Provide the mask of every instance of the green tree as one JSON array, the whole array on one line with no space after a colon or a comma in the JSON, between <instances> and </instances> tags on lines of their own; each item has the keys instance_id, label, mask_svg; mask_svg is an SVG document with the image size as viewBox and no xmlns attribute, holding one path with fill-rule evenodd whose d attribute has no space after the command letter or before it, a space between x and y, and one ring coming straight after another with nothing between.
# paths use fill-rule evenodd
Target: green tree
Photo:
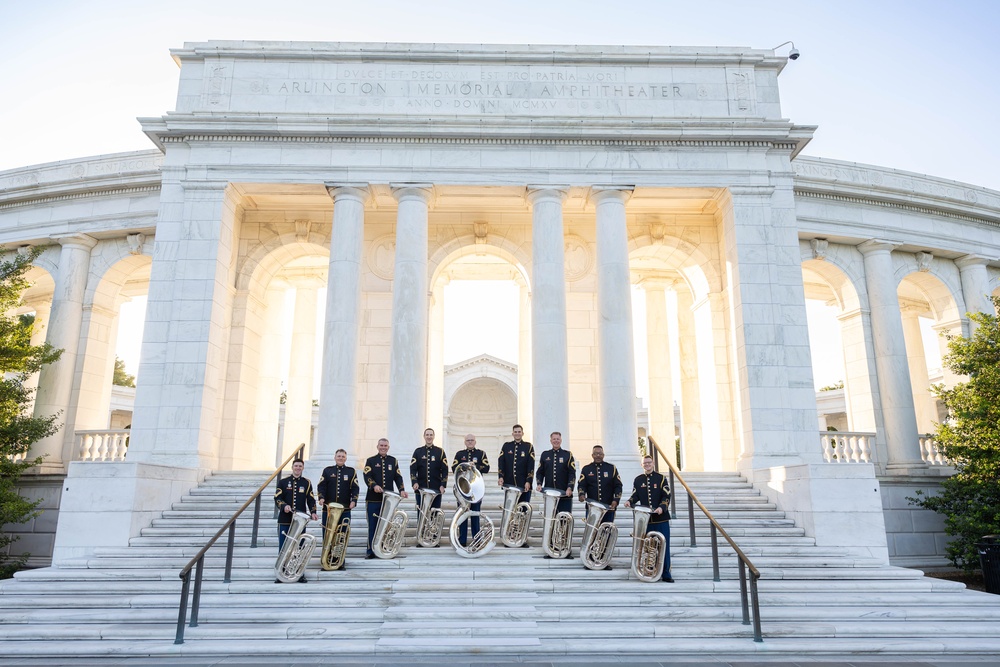
<instances>
[{"instance_id":1,"label":"green tree","mask_svg":"<svg viewBox=\"0 0 1000 667\"><path fill-rule=\"evenodd\" d=\"M57 416L33 417L30 410L32 391L24 386L25 381L45 364L55 361L61 352L48 345L34 346L30 342L34 321L33 315L16 316L11 314L20 304L20 295L28 285L25 275L32 261L37 256L37 252L0 261L0 383L0 525L21 524L37 515L36 507L39 501L30 501L18 494L16 483L25 470L41 463L41 458L25 458L32 443L56 432L59 427L55 422ZM23 563L27 555L14 558L3 555L16 536L0 532L0 578L10 577Z\"/></svg>"},{"instance_id":2,"label":"green tree","mask_svg":"<svg viewBox=\"0 0 1000 667\"><path fill-rule=\"evenodd\" d=\"M113 375L113 384L117 386L130 387L135 388L135 375L127 374L125 367L125 362L116 356L115 361Z\"/></svg>"},{"instance_id":3,"label":"green tree","mask_svg":"<svg viewBox=\"0 0 1000 667\"><path fill-rule=\"evenodd\" d=\"M934 439L956 468L956 474L943 481L941 494L929 497L919 492L910 502L945 515L945 532L953 538L948 548L948 556L956 566L971 572L979 567L977 544L984 535L1000 533L1000 319L994 314L973 313L968 316L978 325L971 338L949 336L948 353L944 359L946 366L956 374L967 376L967 380L950 389L938 384L933 389L948 408L949 418L937 427ZM992 297L994 307L1000 310L1000 298Z\"/></svg>"}]
</instances>

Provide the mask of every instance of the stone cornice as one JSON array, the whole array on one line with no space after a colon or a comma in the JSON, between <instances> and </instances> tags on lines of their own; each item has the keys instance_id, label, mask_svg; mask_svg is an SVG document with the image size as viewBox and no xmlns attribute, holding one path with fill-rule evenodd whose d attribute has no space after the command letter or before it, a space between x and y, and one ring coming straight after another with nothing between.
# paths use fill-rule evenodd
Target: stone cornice
<instances>
[{"instance_id":1,"label":"stone cornice","mask_svg":"<svg viewBox=\"0 0 1000 667\"><path fill-rule=\"evenodd\" d=\"M105 197L136 194L159 192L161 188L160 184L150 185L89 190L73 192L61 195L56 195L37 197L30 197L8 201L0 201L0 210L10 209L25 206L43 205L61 201L99 197Z\"/></svg>"},{"instance_id":2,"label":"stone cornice","mask_svg":"<svg viewBox=\"0 0 1000 667\"><path fill-rule=\"evenodd\" d=\"M498 367L516 373L518 368L517 365L502 360L488 354L483 354L452 365L445 366L444 371L445 375L453 374L458 371L486 364Z\"/></svg>"}]
</instances>

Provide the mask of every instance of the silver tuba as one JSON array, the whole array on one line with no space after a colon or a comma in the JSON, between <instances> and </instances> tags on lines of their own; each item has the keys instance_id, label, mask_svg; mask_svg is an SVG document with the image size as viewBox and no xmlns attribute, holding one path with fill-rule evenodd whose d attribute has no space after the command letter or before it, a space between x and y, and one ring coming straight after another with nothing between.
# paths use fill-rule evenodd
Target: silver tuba
<instances>
[{"instance_id":1,"label":"silver tuba","mask_svg":"<svg viewBox=\"0 0 1000 667\"><path fill-rule=\"evenodd\" d=\"M315 536L305 533L305 529L310 520L310 516L301 512L295 512L285 534L286 538L275 564L275 576L281 583L288 583L296 581L303 575L318 541Z\"/></svg>"},{"instance_id":2,"label":"silver tuba","mask_svg":"<svg viewBox=\"0 0 1000 667\"><path fill-rule=\"evenodd\" d=\"M395 557L403 545L404 534L408 519L407 513L397 508L402 499L399 494L389 491L384 491L382 506L378 516L378 521L372 542L372 551L380 559L391 559Z\"/></svg>"},{"instance_id":3,"label":"silver tuba","mask_svg":"<svg viewBox=\"0 0 1000 667\"><path fill-rule=\"evenodd\" d=\"M610 562L618 537L618 530L614 523L601 523L605 515L611 509L608 505L588 499L586 503L589 510L584 525L584 531L581 546L581 557L584 565L587 569L596 570L604 569Z\"/></svg>"},{"instance_id":4,"label":"silver tuba","mask_svg":"<svg viewBox=\"0 0 1000 667\"><path fill-rule=\"evenodd\" d=\"M528 530L533 511L532 506L526 502L517 502L523 490L516 486L504 485L504 502L501 507L503 513L500 531L500 540L506 547L520 547L525 544L528 536Z\"/></svg>"},{"instance_id":5,"label":"silver tuba","mask_svg":"<svg viewBox=\"0 0 1000 667\"><path fill-rule=\"evenodd\" d=\"M473 463L462 462L458 465L455 472L454 492L459 507L451 522L449 535L452 544L460 556L470 558L480 557L490 552L497 545L493 540L495 530L494 525L490 518L480 512L471 511L471 505L481 501L485 494L485 480ZM482 523L478 532L469 538L467 546L462 546L458 540L460 525L476 514L479 514Z\"/></svg>"},{"instance_id":6,"label":"silver tuba","mask_svg":"<svg viewBox=\"0 0 1000 667\"><path fill-rule=\"evenodd\" d=\"M558 559L567 558L570 554L574 523L573 516L567 512L557 512L558 501L565 496L565 491L547 488L542 491L544 498L543 520L544 522L542 544L544 553L551 558Z\"/></svg>"},{"instance_id":7,"label":"silver tuba","mask_svg":"<svg viewBox=\"0 0 1000 667\"><path fill-rule=\"evenodd\" d=\"M431 506L440 493L424 488L419 489L420 497L420 504L416 535L417 545L423 547L435 547L439 546L444 524L444 512L439 508L432 508Z\"/></svg>"},{"instance_id":8,"label":"silver tuba","mask_svg":"<svg viewBox=\"0 0 1000 667\"><path fill-rule=\"evenodd\" d=\"M633 550L631 562L632 571L638 579L644 582L655 582L661 579L665 562L666 552L666 540L662 534L654 532L648 534L647 529L652 513L651 508L635 505L633 515Z\"/></svg>"}]
</instances>

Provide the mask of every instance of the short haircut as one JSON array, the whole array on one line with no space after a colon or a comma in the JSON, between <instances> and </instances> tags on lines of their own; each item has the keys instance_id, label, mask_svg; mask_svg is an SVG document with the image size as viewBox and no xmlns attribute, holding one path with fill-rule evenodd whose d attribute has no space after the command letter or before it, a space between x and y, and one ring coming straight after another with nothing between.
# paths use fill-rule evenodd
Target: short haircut
<instances>
[{"instance_id":1,"label":"short haircut","mask_svg":"<svg viewBox=\"0 0 1000 667\"><path fill-rule=\"evenodd\" d=\"M645 455L643 458L643 460L648 459L651 461L653 461L653 457L650 455Z\"/></svg>"},{"instance_id":2,"label":"short haircut","mask_svg":"<svg viewBox=\"0 0 1000 667\"><path fill-rule=\"evenodd\" d=\"M336 450L335 455L338 454L343 453L346 455L347 453L345 449L341 448Z\"/></svg>"},{"instance_id":3,"label":"short haircut","mask_svg":"<svg viewBox=\"0 0 1000 667\"><path fill-rule=\"evenodd\" d=\"M378 444L380 444L384 442L387 444L389 444L389 443L388 439L383 437L378 440Z\"/></svg>"},{"instance_id":4,"label":"short haircut","mask_svg":"<svg viewBox=\"0 0 1000 667\"><path fill-rule=\"evenodd\" d=\"M425 435L427 431L429 431L433 434L434 433L434 429L429 427L425 428L424 431Z\"/></svg>"},{"instance_id":5,"label":"short haircut","mask_svg":"<svg viewBox=\"0 0 1000 667\"><path fill-rule=\"evenodd\" d=\"M512 430L517 429L521 429L523 432L523 427L519 424L515 424L512 428Z\"/></svg>"},{"instance_id":6,"label":"short haircut","mask_svg":"<svg viewBox=\"0 0 1000 667\"><path fill-rule=\"evenodd\" d=\"M603 452L603 446L599 444L593 446L593 449L601 449Z\"/></svg>"},{"instance_id":7,"label":"short haircut","mask_svg":"<svg viewBox=\"0 0 1000 667\"><path fill-rule=\"evenodd\" d=\"M297 458L292 461L292 465L294 466L294 464L298 463L302 463L304 466L304 460L300 458Z\"/></svg>"},{"instance_id":8,"label":"short haircut","mask_svg":"<svg viewBox=\"0 0 1000 667\"><path fill-rule=\"evenodd\" d=\"M561 432L557 431L553 431L550 435L550 437L554 435L559 435L560 437L562 436Z\"/></svg>"}]
</instances>

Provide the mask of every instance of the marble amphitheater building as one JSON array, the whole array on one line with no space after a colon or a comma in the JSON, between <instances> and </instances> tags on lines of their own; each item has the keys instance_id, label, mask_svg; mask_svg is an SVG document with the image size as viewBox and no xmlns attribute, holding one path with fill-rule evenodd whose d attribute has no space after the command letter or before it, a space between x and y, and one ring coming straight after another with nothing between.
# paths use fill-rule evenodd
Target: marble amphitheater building
<instances>
[{"instance_id":1,"label":"marble amphitheater building","mask_svg":"<svg viewBox=\"0 0 1000 667\"><path fill-rule=\"evenodd\" d=\"M48 510L25 531L19 546L57 562L128 543L149 521L212 471L271 469L300 442L309 442L310 471L329 463L340 446L358 466L385 435L404 459L430 424L450 456L469 429L493 452L517 420L540 451L557 429L583 462L598 442L627 477L639 470L638 436L679 443L684 470L739 471L821 545L834 545L900 565L943 563L939 520L906 504L915 489L932 488L949 469L928 434L939 419L925 353L926 331L968 333L968 312L992 308L988 296L1000 293L1000 192L910 172L801 156L815 129L782 116L778 79L787 59L767 49L222 42L188 44L172 52L181 72L175 110L139 121L152 146L146 151L76 159L0 172L0 241L9 254L41 246L23 306L39 322L36 337L65 350L37 379L36 413L60 413L64 428L32 449L46 461L24 484ZM446 286L452 280L509 280L519 288L518 358L445 365L443 320ZM116 408L111 379L117 339L136 334L118 325L122 305L141 294L148 297L134 405ZM843 359L844 381L839 431L820 430L812 365L816 355ZM645 299L649 400L638 422L632 293ZM810 350L806 300L824 301L838 310L839 348Z\"/></svg>"}]
</instances>

